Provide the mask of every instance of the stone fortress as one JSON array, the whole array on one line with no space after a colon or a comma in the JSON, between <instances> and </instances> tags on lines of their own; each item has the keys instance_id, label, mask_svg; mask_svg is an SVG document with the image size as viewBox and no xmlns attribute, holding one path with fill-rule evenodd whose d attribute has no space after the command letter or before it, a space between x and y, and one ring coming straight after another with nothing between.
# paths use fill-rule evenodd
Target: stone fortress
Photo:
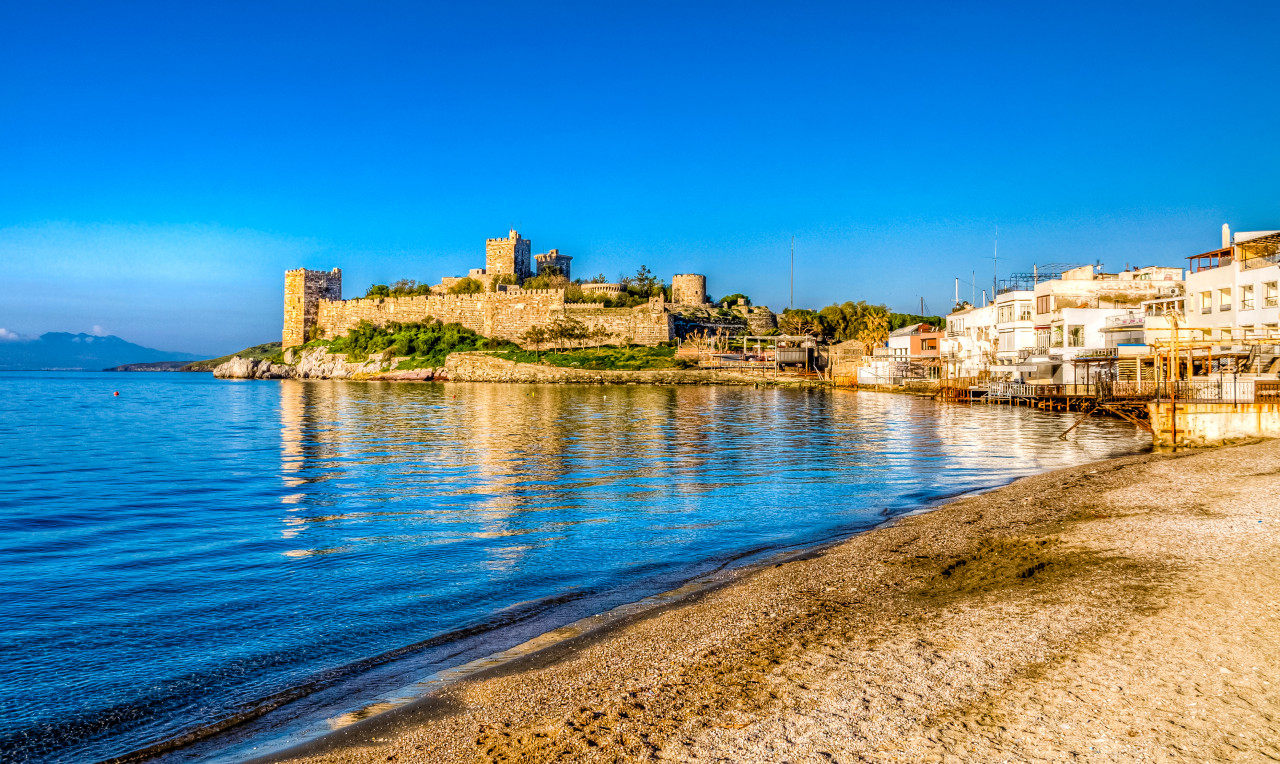
<instances>
[{"instance_id":1,"label":"stone fortress","mask_svg":"<svg viewBox=\"0 0 1280 764\"><path fill-rule=\"evenodd\" d=\"M633 308L608 308L602 303L566 301L565 288L524 289L519 286L528 277L553 273L552 266L565 278L571 278L571 257L554 248L543 254L532 254L531 242L513 229L506 238L486 239L485 268L473 269L464 277L445 277L428 295L342 299L342 272L338 267L329 271L294 269L285 273L283 348L301 345L312 339L330 339L341 336L364 320L379 326L395 321L402 323L434 321L460 324L484 336L517 341L531 327L549 325L558 320L575 319L590 328L601 327L611 335L607 342L655 345L696 331L726 328L761 333L777 326L774 314L766 307L751 307L743 303L721 307L708 304L705 275L680 273L672 278L670 303L660 294ZM607 297L623 293L622 284L581 284L584 293ZM472 294L450 294L448 289L466 277L483 284L484 291Z\"/></svg>"}]
</instances>

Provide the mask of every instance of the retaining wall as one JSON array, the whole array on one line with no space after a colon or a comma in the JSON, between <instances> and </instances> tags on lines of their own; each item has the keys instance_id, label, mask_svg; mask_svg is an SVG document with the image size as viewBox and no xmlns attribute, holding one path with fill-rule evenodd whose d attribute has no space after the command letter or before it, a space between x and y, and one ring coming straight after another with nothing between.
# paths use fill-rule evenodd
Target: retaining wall
<instances>
[{"instance_id":1,"label":"retaining wall","mask_svg":"<svg viewBox=\"0 0 1280 764\"><path fill-rule=\"evenodd\" d=\"M1216 445L1235 439L1265 437L1280 437L1280 403L1177 403L1177 443L1173 442L1171 417L1172 407L1166 402L1154 402L1148 404L1153 430L1153 443L1159 446L1197 446Z\"/></svg>"}]
</instances>

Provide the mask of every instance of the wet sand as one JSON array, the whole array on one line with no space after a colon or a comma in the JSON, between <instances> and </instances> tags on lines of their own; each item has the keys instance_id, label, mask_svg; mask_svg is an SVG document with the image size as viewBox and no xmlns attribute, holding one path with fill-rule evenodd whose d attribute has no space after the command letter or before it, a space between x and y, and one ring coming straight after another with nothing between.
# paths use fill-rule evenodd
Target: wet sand
<instances>
[{"instance_id":1,"label":"wet sand","mask_svg":"<svg viewBox=\"0 0 1280 764\"><path fill-rule=\"evenodd\" d=\"M1038 476L863 534L814 556L751 573L732 583L463 682L404 709L363 722L273 761L333 764L352 762L597 761L782 762L1280 760L1280 440L1208 451L1127 457Z\"/></svg>"}]
</instances>

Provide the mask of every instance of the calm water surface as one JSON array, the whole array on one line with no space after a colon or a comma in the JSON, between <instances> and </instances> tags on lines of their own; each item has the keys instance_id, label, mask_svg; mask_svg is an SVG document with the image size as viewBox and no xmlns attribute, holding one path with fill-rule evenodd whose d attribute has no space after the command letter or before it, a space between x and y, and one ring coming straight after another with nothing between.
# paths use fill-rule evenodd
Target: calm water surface
<instances>
[{"instance_id":1,"label":"calm water surface","mask_svg":"<svg viewBox=\"0 0 1280 764\"><path fill-rule=\"evenodd\" d=\"M845 391L221 381L197 374L0 373L0 737L3 762L93 762L147 746L188 730L248 713L267 698L300 697L282 710L240 728L241 737L282 730L443 668L507 646L576 618L667 589L730 564L847 534L949 495L1002 484L1019 476L1144 449L1150 440L1118 421L1089 420L1065 443L1056 439L1074 417L1001 407L942 406L926 399ZM197 758L238 758L255 749L197 747Z\"/></svg>"}]
</instances>

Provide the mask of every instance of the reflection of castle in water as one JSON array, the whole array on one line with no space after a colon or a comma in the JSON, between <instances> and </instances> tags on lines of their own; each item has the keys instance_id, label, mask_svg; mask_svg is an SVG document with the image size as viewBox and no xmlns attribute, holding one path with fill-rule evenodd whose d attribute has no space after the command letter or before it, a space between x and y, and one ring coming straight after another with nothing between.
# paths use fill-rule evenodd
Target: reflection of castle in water
<instances>
[{"instance_id":1,"label":"reflection of castle in water","mask_svg":"<svg viewBox=\"0 0 1280 764\"><path fill-rule=\"evenodd\" d=\"M872 494L887 502L913 501L912 491L938 494L950 479L967 483L1007 473L1011 465L1045 467L1097 456L1069 452L1087 447L1087 440L1045 447L1046 434L1056 435L1060 424L1042 412L951 408L912 398L841 391L639 386L600 387L285 381L280 383L281 470L288 535L301 537L317 554L351 544L477 544L493 569L515 566L533 549L556 542L582 523L626 523L633 512L670 524L712 512L732 494L751 504L772 503L778 513L845 512ZM814 485L824 486L826 507L802 503ZM342 539L323 542L308 536L332 534L340 526Z\"/></svg>"}]
</instances>

